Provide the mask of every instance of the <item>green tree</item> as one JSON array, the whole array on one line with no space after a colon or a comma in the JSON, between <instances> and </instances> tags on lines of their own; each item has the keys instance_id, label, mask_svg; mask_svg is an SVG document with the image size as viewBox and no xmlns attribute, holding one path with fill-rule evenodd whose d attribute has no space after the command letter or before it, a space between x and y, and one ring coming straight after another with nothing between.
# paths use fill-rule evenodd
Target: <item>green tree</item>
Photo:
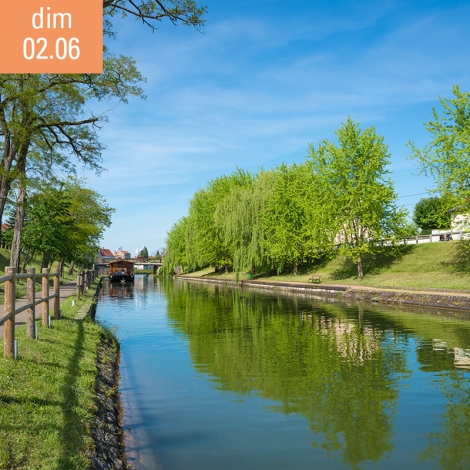
<instances>
[{"instance_id":1,"label":"green tree","mask_svg":"<svg viewBox=\"0 0 470 470\"><path fill-rule=\"evenodd\" d=\"M71 203L70 197L63 188L57 188L50 186L45 186L42 191L34 194L29 198L26 207L27 216L25 220L22 245L27 254L25 262L37 254L43 256L42 267L47 268L51 259L67 257L68 253L75 251L75 241L72 235L76 228L75 222L70 213Z\"/></svg>"},{"instance_id":2,"label":"green tree","mask_svg":"<svg viewBox=\"0 0 470 470\"><path fill-rule=\"evenodd\" d=\"M23 251L23 270L33 256L41 255L43 259L42 264L43 269L49 266L52 262L59 260L61 269L64 261L86 265L92 260L102 234L105 228L111 225L111 215L114 210L107 205L105 200L95 191L84 186L84 180L69 177L66 181L55 185L42 183L40 189L32 193L26 204L26 213L22 243Z\"/></svg>"},{"instance_id":3,"label":"green tree","mask_svg":"<svg viewBox=\"0 0 470 470\"><path fill-rule=\"evenodd\" d=\"M146 246L144 245L142 249L139 251L138 256L139 258L146 259L147 261L148 257L148 250Z\"/></svg>"},{"instance_id":4,"label":"green tree","mask_svg":"<svg viewBox=\"0 0 470 470\"><path fill-rule=\"evenodd\" d=\"M432 197L428 198L422 198L415 206L413 214L413 221L423 232L430 233L432 229L449 229L451 225L451 217L450 213L447 209L446 205L442 199L438 197Z\"/></svg>"},{"instance_id":5,"label":"green tree","mask_svg":"<svg viewBox=\"0 0 470 470\"><path fill-rule=\"evenodd\" d=\"M243 187L249 184L251 177L248 173L242 170L237 170L230 175L219 177L209 182L204 189L198 190L190 202L187 224L186 238L187 260L190 270L210 266L218 267L224 265L226 272L229 266L233 264L233 248L225 243L222 234L215 221L216 206L225 199L234 187Z\"/></svg>"},{"instance_id":6,"label":"green tree","mask_svg":"<svg viewBox=\"0 0 470 470\"><path fill-rule=\"evenodd\" d=\"M10 264L18 266L27 192L26 168L30 166L32 153L39 157L39 168L48 168L60 162L64 168L70 169L70 160L64 157L64 152L77 157L80 162L99 170L101 146L97 138L96 127L105 118L88 113L85 103L92 99L105 100L116 97L124 103L131 94L143 96L142 91L136 84L143 80L131 58L112 54L109 48L104 46L103 74L40 74L36 75L22 74L0 75L0 221L3 215L5 200L14 181L19 181L18 200ZM174 24L188 25L200 30L205 22L202 18L206 11L206 7L199 7L194 0L145 0L138 5L131 0L103 0L104 32L107 37L115 36L112 19L117 14L133 16L154 29L159 22L168 19Z\"/></svg>"},{"instance_id":7,"label":"green tree","mask_svg":"<svg viewBox=\"0 0 470 470\"><path fill-rule=\"evenodd\" d=\"M257 176L247 175L246 185L232 188L229 194L218 204L215 214L215 222L226 245L231 247L233 254L233 269L238 274L243 269L250 266L252 274L260 267L268 263L265 234L263 223L263 215L265 211L266 201L270 194L274 178L274 172L261 171Z\"/></svg>"},{"instance_id":8,"label":"green tree","mask_svg":"<svg viewBox=\"0 0 470 470\"><path fill-rule=\"evenodd\" d=\"M70 200L70 217L73 219L75 228L70 236L73 240L74 252L68 252L65 257L60 258L60 265L62 265L63 260L70 261L70 271L73 272L73 264L78 263L82 265L86 265L90 263L93 258L105 229L111 226L111 219L114 209L108 205L104 197L94 190L90 188L86 187L86 180L74 177L70 177L63 183L63 187Z\"/></svg>"},{"instance_id":9,"label":"green tree","mask_svg":"<svg viewBox=\"0 0 470 470\"><path fill-rule=\"evenodd\" d=\"M417 148L412 142L407 143L412 151L411 157L418 161L424 174L430 174L434 179L435 184L434 191L440 195L443 206L447 209L457 206L469 207L470 185L470 92L461 92L457 84L453 89L453 98L439 98L441 108L438 112L437 108L432 108L432 119L423 125L431 135L431 142L422 149Z\"/></svg>"},{"instance_id":10,"label":"green tree","mask_svg":"<svg viewBox=\"0 0 470 470\"><path fill-rule=\"evenodd\" d=\"M337 143L326 140L321 141L317 148L310 144L308 159L314 173L315 186L322 190L317 192L317 203L326 217L318 221L319 226L323 225L323 230L334 235L342 253L352 258L357 265L359 278L363 278L363 255L378 249L373 240L393 239L405 223L405 212L396 208L396 195L386 167L390 161L388 147L384 144L383 137L377 134L374 127L361 130L358 124L349 118L335 133L338 139Z\"/></svg>"},{"instance_id":11,"label":"green tree","mask_svg":"<svg viewBox=\"0 0 470 470\"><path fill-rule=\"evenodd\" d=\"M313 197L312 188L313 182L310 167L306 164L288 166L284 164L276 169L272 188L266 201L266 206L263 216L263 224L266 235L266 248L273 263L280 272L285 265L292 265L294 276L298 274L298 266L311 259L316 247L311 231L312 223L311 217L312 213L312 206L315 202Z\"/></svg>"},{"instance_id":12,"label":"green tree","mask_svg":"<svg viewBox=\"0 0 470 470\"><path fill-rule=\"evenodd\" d=\"M17 208L10 263L13 267L19 265L22 233L28 182L27 170L45 170L44 177L59 164L61 168L69 171L74 169L71 159L76 159L83 164L99 172L102 148L97 136L97 127L106 117L94 116L85 104L90 99L117 99L124 102L132 95L142 96L142 90L137 84L143 79L131 59L106 54L104 61L104 73L100 75L0 75L0 128L3 139L3 151L0 175L0 218L3 214L4 201L14 181L18 186Z\"/></svg>"},{"instance_id":13,"label":"green tree","mask_svg":"<svg viewBox=\"0 0 470 470\"><path fill-rule=\"evenodd\" d=\"M176 266L188 266L186 245L187 237L187 224L188 220L187 217L182 217L179 221L175 223L167 234L166 243L167 256L165 257L165 261L163 267L163 271L166 275L171 274ZM160 252L156 253L161 257Z\"/></svg>"}]
</instances>

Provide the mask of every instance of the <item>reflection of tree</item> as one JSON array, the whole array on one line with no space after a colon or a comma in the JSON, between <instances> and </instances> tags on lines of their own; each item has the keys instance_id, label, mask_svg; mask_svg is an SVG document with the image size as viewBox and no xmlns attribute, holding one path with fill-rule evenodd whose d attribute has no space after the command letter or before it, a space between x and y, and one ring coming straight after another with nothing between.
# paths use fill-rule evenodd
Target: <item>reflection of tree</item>
<instances>
[{"instance_id":1,"label":"reflection of tree","mask_svg":"<svg viewBox=\"0 0 470 470\"><path fill-rule=\"evenodd\" d=\"M446 399L446 403L445 410L441 417L440 426L439 431L428 435L428 447L421 455L421 460L431 460L439 463L441 468L447 470L467 470L470 466L470 389L468 381L468 375L461 371L454 371L441 374L439 385Z\"/></svg>"},{"instance_id":2,"label":"reflection of tree","mask_svg":"<svg viewBox=\"0 0 470 470\"><path fill-rule=\"evenodd\" d=\"M420 455L420 460L424 461L429 460L446 470L457 470L470 468L470 416L469 349L463 349L470 344L470 333L469 322L457 321L449 322L447 318L418 314L407 314L401 311L397 313L388 310L385 315L377 310L375 317L387 323L386 327L393 330L419 332L419 341L417 349L417 358L420 364L420 370L430 374L430 379L435 387L442 393L445 410L440 418L440 427L438 432L427 434L428 447ZM383 312L383 306L379 309Z\"/></svg>"},{"instance_id":3,"label":"reflection of tree","mask_svg":"<svg viewBox=\"0 0 470 470\"><path fill-rule=\"evenodd\" d=\"M331 314L320 313L295 313L311 307L307 301L298 301L295 306L293 299L271 297L215 286L206 286L182 283L165 283L169 316L176 328L188 335L190 351L197 369L217 377L218 388L246 394L253 393L282 403L272 409L279 412L300 414L308 420L312 431L319 437L313 446L322 448L331 456L338 455L353 468L358 468L361 462L368 460L380 461L392 450L392 418L395 411L398 393L393 384L397 375L405 370L404 355L396 352L396 345L380 330L363 326L361 321L349 323Z\"/></svg>"},{"instance_id":4,"label":"reflection of tree","mask_svg":"<svg viewBox=\"0 0 470 470\"><path fill-rule=\"evenodd\" d=\"M427 434L428 448L420 454L421 460L430 460L439 463L441 468L448 470L464 470L470 467L470 389L468 381L468 373L456 369L460 366L459 360L456 363L456 356L460 350L447 347L446 341L427 341L419 345L418 352L418 359L421 365L421 369L426 371L439 372L439 380L435 382L435 386L439 388L444 396L446 401L445 410L440 419L440 427L438 432ZM432 378L436 380L436 374Z\"/></svg>"}]
</instances>

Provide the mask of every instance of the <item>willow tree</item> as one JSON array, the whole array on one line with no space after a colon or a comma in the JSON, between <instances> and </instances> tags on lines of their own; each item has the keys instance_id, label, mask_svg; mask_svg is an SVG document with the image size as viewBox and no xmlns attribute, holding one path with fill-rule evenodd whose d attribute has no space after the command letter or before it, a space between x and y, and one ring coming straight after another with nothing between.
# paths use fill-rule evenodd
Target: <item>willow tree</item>
<instances>
[{"instance_id":1,"label":"willow tree","mask_svg":"<svg viewBox=\"0 0 470 470\"><path fill-rule=\"evenodd\" d=\"M174 270L176 266L188 266L187 257L186 241L187 229L187 217L182 217L177 221L167 233L166 244L166 253L165 262L163 266L163 272L169 274Z\"/></svg>"},{"instance_id":2,"label":"willow tree","mask_svg":"<svg viewBox=\"0 0 470 470\"><path fill-rule=\"evenodd\" d=\"M270 194L274 179L274 171L261 171L258 175L248 179L245 186L232 188L230 193L217 207L215 214L215 222L221 233L225 244L231 247L233 254L233 269L238 274L241 270L251 267L251 273L255 273L256 269L269 263L269 258L267 252L266 234L263 223L263 218L267 200Z\"/></svg>"},{"instance_id":3,"label":"willow tree","mask_svg":"<svg viewBox=\"0 0 470 470\"><path fill-rule=\"evenodd\" d=\"M197 191L190 202L187 225L187 259L190 270L210 266L217 268L224 265L226 272L229 266L233 264L233 248L225 242L221 232L215 223L215 215L217 207L230 193L233 188L246 186L249 182L251 177L248 173L242 170L238 170L231 174L219 177L209 182L206 187Z\"/></svg>"},{"instance_id":4,"label":"willow tree","mask_svg":"<svg viewBox=\"0 0 470 470\"><path fill-rule=\"evenodd\" d=\"M335 235L335 241L344 255L351 257L357 265L359 279L364 276L363 260L366 253L371 253L378 248L374 242L394 238L395 232L405 224L405 212L396 208L397 197L391 180L388 176L387 166L390 162L390 156L383 137L377 134L374 126L361 130L359 124L348 118L336 132L337 142L323 140L316 148L310 144L307 158L313 172L316 185L322 190L317 195L317 199L323 212L329 215L325 220L327 224L323 229Z\"/></svg>"}]
</instances>

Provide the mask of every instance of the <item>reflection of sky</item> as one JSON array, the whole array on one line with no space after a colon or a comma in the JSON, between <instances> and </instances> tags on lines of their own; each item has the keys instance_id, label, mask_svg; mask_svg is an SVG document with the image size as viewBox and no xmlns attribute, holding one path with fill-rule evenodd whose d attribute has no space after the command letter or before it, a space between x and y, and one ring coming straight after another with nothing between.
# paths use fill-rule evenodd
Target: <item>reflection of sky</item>
<instances>
[{"instance_id":1,"label":"reflection of sky","mask_svg":"<svg viewBox=\"0 0 470 470\"><path fill-rule=\"evenodd\" d=\"M310 446L313 441L321 443L325 436L311 434L309 423L302 414L275 412L282 410L282 401L260 398L262 390L253 390L247 394L235 393L229 390L220 390L223 378L200 372L214 370L211 364L196 364L194 354L189 354L189 342L196 340L179 330L183 325L180 320L169 321L167 315L167 299L155 286L155 279L136 279L134 291L124 294L125 286L117 286L114 299L102 295L96 317L112 325L119 325L118 335L121 341L122 365L121 391L126 412L124 426L132 429L130 448L138 450L145 462L138 468L193 469L221 468L226 469L284 468L301 469L321 468L326 469L351 468L337 458L326 458L324 451ZM367 340L365 346L370 349L369 360L374 361L373 352L380 347L406 357L406 368L410 373L390 375L390 387L396 388L399 396L395 412L391 417L393 449L388 459L385 454L380 463L362 462L360 468L394 469L398 468L429 469L432 461L419 462L419 455L426 447L428 433L439 432L451 401L445 401L444 396L455 384L455 370L430 371L418 359L417 350L429 347L428 361L433 360L433 339L418 338L414 330L397 325L392 333L390 325L383 335L378 318L365 312L362 320ZM338 340L339 354L351 343L348 339L357 324L354 308L349 308L340 318L324 317L322 334L329 330ZM469 389L469 372L459 372L461 390ZM290 303L286 301L281 315L288 315ZM421 324L426 325L427 317L420 316ZM204 336L198 338L198 344L204 346ZM453 322L446 322L447 332ZM377 345L377 338L381 338L381 345ZM362 363L364 356L357 355ZM302 301L297 308L302 311Z\"/></svg>"},{"instance_id":2,"label":"reflection of sky","mask_svg":"<svg viewBox=\"0 0 470 470\"><path fill-rule=\"evenodd\" d=\"M405 157L410 154L404 143L411 139L421 147L430 139L423 127L439 95L449 98L453 84L460 84L463 90L470 90L470 74L468 22L470 7L467 0L404 1L400 0L350 2L345 0L280 2L269 0L218 0L210 3L204 35L162 22L155 34L131 18L116 21L117 39L109 44L115 52L132 55L149 82L143 85L148 100L131 99L128 105L102 104L95 109L108 112L109 120L100 134L107 149L104 153L105 172L99 179L90 174L90 184L102 193L116 212L113 216L113 225L105 234L104 245L112 250L121 245L129 251L146 244L151 252L163 246L166 232L187 210L187 202L209 179L234 171L237 166L251 171L291 162L302 162L309 141L317 145L322 138L333 139L334 132L349 115L364 126L374 125L390 147L393 176L401 203L411 208L432 181L414 175L415 165ZM124 195L116 188L129 188Z\"/></svg>"}]
</instances>

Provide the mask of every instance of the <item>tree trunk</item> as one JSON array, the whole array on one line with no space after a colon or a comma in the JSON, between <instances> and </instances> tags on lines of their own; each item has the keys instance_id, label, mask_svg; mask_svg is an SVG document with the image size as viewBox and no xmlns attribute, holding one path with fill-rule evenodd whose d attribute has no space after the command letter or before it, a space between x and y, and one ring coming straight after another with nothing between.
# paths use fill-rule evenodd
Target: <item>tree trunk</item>
<instances>
[{"instance_id":1,"label":"tree trunk","mask_svg":"<svg viewBox=\"0 0 470 470\"><path fill-rule=\"evenodd\" d=\"M251 272L253 276L255 273L255 266L254 262L252 262L252 265Z\"/></svg>"},{"instance_id":2,"label":"tree trunk","mask_svg":"<svg viewBox=\"0 0 470 470\"><path fill-rule=\"evenodd\" d=\"M358 278L362 278L364 277L363 270L363 263L362 256L363 255L359 254L357 263L358 271Z\"/></svg>"},{"instance_id":3,"label":"tree trunk","mask_svg":"<svg viewBox=\"0 0 470 470\"><path fill-rule=\"evenodd\" d=\"M49 250L47 250L43 253L42 262L42 269L47 268L49 268L50 255L51 255Z\"/></svg>"},{"instance_id":4,"label":"tree trunk","mask_svg":"<svg viewBox=\"0 0 470 470\"><path fill-rule=\"evenodd\" d=\"M62 257L59 261L58 268L59 276L62 277L63 277L64 271L64 260Z\"/></svg>"},{"instance_id":5,"label":"tree trunk","mask_svg":"<svg viewBox=\"0 0 470 470\"><path fill-rule=\"evenodd\" d=\"M24 253L23 264L22 268L22 272L26 272L26 268L28 263L32 260L34 256L34 252L32 253Z\"/></svg>"},{"instance_id":6,"label":"tree trunk","mask_svg":"<svg viewBox=\"0 0 470 470\"><path fill-rule=\"evenodd\" d=\"M3 153L1 162L0 183L0 224L3 220L3 215L7 197L12 183L11 167L17 153L17 150L15 145L11 143L11 138L9 133L6 129L3 112L2 115L2 123L1 128L3 131L4 136L3 143L4 141ZM2 235L0 230L0 241L1 243Z\"/></svg>"},{"instance_id":7,"label":"tree trunk","mask_svg":"<svg viewBox=\"0 0 470 470\"><path fill-rule=\"evenodd\" d=\"M26 159L29 149L29 142L25 142L20 148L18 152L18 158L16 168L18 177L19 185L17 205L17 211L15 219L15 224L10 259L10 266L16 267L20 270L21 243L24 221L25 216L26 192L26 187L27 183L26 178Z\"/></svg>"},{"instance_id":8,"label":"tree trunk","mask_svg":"<svg viewBox=\"0 0 470 470\"><path fill-rule=\"evenodd\" d=\"M71 275L74 273L74 261L71 261L71 262L69 266L68 273L66 274Z\"/></svg>"},{"instance_id":9,"label":"tree trunk","mask_svg":"<svg viewBox=\"0 0 470 470\"><path fill-rule=\"evenodd\" d=\"M10 259L10 266L15 267L19 270L20 268L21 242L23 227L25 212L26 190L26 182L23 177L20 181L20 187L18 191L17 211L15 220L15 224L12 243Z\"/></svg>"},{"instance_id":10,"label":"tree trunk","mask_svg":"<svg viewBox=\"0 0 470 470\"><path fill-rule=\"evenodd\" d=\"M297 276L298 274L298 265L297 261L294 261L294 276Z\"/></svg>"},{"instance_id":11,"label":"tree trunk","mask_svg":"<svg viewBox=\"0 0 470 470\"><path fill-rule=\"evenodd\" d=\"M226 274L227 272L228 274L229 270L228 264L224 264L224 268Z\"/></svg>"}]
</instances>

